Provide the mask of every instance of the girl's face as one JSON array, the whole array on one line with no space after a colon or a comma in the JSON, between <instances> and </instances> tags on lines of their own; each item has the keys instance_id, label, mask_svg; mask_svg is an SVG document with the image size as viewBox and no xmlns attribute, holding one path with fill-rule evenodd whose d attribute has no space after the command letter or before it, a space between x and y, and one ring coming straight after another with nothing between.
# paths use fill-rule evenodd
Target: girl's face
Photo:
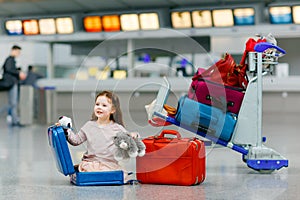
<instances>
[{"instance_id":1,"label":"girl's face","mask_svg":"<svg viewBox=\"0 0 300 200\"><path fill-rule=\"evenodd\" d=\"M98 121L109 121L110 115L114 113L115 111L115 110L112 105L111 100L105 96L100 96L98 97L97 98L94 107L94 111L95 115L98 119Z\"/></svg>"}]
</instances>

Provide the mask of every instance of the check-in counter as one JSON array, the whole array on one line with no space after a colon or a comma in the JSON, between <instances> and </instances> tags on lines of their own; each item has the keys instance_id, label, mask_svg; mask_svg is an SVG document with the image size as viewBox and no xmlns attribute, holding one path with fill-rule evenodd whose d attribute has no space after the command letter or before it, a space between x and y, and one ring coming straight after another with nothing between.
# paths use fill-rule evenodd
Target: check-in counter
<instances>
[{"instance_id":1,"label":"check-in counter","mask_svg":"<svg viewBox=\"0 0 300 200\"><path fill-rule=\"evenodd\" d=\"M82 80L60 79L42 79L37 82L40 88L49 87L56 87L56 102L54 103L56 111L52 112L57 114L57 117L54 116L53 123L60 115L66 115L72 117L76 128L80 128L86 121L90 119L93 109L95 96L97 92L104 90L112 90L120 97L121 107L123 113L123 117L127 127L132 130L145 129L150 130L153 128L147 124L147 115L144 106L148 104L154 100L157 92L163 80L162 78L133 78L135 79L113 80L115 79L99 80ZM300 106L296 106L300 101L300 77L279 78L275 77L265 77L263 80L263 112L300 112ZM173 77L168 79L171 86L171 93L167 103L176 107L178 98L182 95L187 93L191 81L191 77Z\"/></svg>"},{"instance_id":2,"label":"check-in counter","mask_svg":"<svg viewBox=\"0 0 300 200\"><path fill-rule=\"evenodd\" d=\"M57 118L62 115L71 116L75 122L75 123L79 128L85 122L90 119L93 110L95 95L102 90L110 90L115 92L119 96L124 120L128 127L141 127L148 126L147 119L147 115L144 107L155 99L156 94L160 87L162 82L162 78L133 78L135 79L113 80L115 79L99 80L81 80L59 79L42 79L38 81L38 85L40 88L51 87L55 87L56 98L56 102L52 105L56 105L56 109L57 117L51 120L53 124ZM172 88L172 92L168 100L168 104L176 106L177 104L177 99L188 90L191 80L190 78L170 78L169 80Z\"/></svg>"}]
</instances>

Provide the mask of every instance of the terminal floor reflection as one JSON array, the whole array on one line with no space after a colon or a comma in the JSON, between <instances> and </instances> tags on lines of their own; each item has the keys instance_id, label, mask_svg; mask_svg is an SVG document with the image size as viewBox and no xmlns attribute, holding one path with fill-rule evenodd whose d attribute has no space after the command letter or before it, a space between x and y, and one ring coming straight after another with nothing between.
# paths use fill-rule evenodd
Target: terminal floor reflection
<instances>
[{"instance_id":1,"label":"terminal floor reflection","mask_svg":"<svg viewBox=\"0 0 300 200\"><path fill-rule=\"evenodd\" d=\"M300 194L299 186L300 172L299 146L300 136L299 132L300 128L299 117L299 113L269 113L264 115L263 128L263 135L267 137L267 141L266 146L270 147L279 152L289 160L289 167L274 172L270 174L261 174L247 167L243 162L240 154L229 149L217 146L207 147L207 169L206 180L200 185L187 187L187 186L154 185L146 184L115 186L97 186L81 187L70 184L69 178L61 174L57 171L52 153L49 147L47 137L47 125L43 125L35 124L21 128L17 127L8 127L5 122L5 118L1 116L0 149L1 172L0 181L0 199L18 200L49 199L61 200L78 199L106 199L119 200L126 199L131 200L138 199L142 200L173 199L235 199L252 200L262 199L266 200L281 199L297 199ZM84 146L80 147L70 147L74 161L78 161L84 150ZM128 163L129 168L134 166L134 162Z\"/></svg>"}]
</instances>

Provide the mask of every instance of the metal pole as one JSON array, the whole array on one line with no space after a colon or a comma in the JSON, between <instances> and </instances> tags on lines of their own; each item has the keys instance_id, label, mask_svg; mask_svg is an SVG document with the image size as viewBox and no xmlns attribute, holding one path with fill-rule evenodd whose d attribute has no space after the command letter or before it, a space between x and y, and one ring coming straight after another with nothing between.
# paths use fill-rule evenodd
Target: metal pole
<instances>
[{"instance_id":1,"label":"metal pole","mask_svg":"<svg viewBox=\"0 0 300 200\"><path fill-rule=\"evenodd\" d=\"M128 63L127 70L128 74L128 78L133 78L134 76L134 55L135 57L134 52L134 43L133 39L128 39L127 45L127 49Z\"/></svg>"},{"instance_id":2,"label":"metal pole","mask_svg":"<svg viewBox=\"0 0 300 200\"><path fill-rule=\"evenodd\" d=\"M54 66L53 62L54 64L53 59L54 59L53 56L53 48L54 44L53 43L49 43L48 48L48 54L47 69L47 78L49 79L54 78Z\"/></svg>"},{"instance_id":3,"label":"metal pole","mask_svg":"<svg viewBox=\"0 0 300 200\"><path fill-rule=\"evenodd\" d=\"M46 123L49 124L54 122L53 120L56 115L56 95L55 88L49 88L45 87L44 89L46 105L45 111L46 113ZM49 43L48 48L48 53L47 72L47 78L50 79L54 78L54 58L53 49L54 43Z\"/></svg>"},{"instance_id":4,"label":"metal pole","mask_svg":"<svg viewBox=\"0 0 300 200\"><path fill-rule=\"evenodd\" d=\"M260 147L262 146L262 83L262 53L257 53L257 146Z\"/></svg>"}]
</instances>

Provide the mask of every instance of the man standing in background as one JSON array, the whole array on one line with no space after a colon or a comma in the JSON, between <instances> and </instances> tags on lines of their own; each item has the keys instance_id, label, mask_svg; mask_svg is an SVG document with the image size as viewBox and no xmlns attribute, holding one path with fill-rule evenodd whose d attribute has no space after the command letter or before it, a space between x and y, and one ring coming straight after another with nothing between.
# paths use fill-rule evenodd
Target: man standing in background
<instances>
[{"instance_id":1,"label":"man standing in background","mask_svg":"<svg viewBox=\"0 0 300 200\"><path fill-rule=\"evenodd\" d=\"M19 121L18 112L18 97L19 99L18 86L19 80L23 80L26 78L26 74L20 70L16 67L16 62L15 58L19 56L21 52L21 47L16 45L12 46L10 54L6 59L3 66L4 72L10 74L11 76L14 80L14 85L8 92L9 113L9 114L11 118L10 123L10 125L15 126L22 126Z\"/></svg>"},{"instance_id":2,"label":"man standing in background","mask_svg":"<svg viewBox=\"0 0 300 200\"><path fill-rule=\"evenodd\" d=\"M35 68L31 65L28 66L28 67L26 79L22 81L21 80L21 85L32 85L33 87L37 87L36 83L38 79L44 78L44 76L36 72L35 73Z\"/></svg>"}]
</instances>

